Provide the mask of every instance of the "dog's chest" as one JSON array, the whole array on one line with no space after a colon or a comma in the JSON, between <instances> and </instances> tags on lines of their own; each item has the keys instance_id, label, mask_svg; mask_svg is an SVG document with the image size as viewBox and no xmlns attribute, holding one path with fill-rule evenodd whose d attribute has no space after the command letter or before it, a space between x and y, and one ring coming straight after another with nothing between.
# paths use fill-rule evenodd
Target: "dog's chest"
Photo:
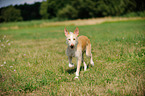
<instances>
[{"instance_id":1,"label":"dog's chest","mask_svg":"<svg viewBox=\"0 0 145 96\"><path fill-rule=\"evenodd\" d=\"M82 52L78 50L72 50L68 48L67 48L66 52L67 56L74 57L78 57L76 58L83 56L81 54Z\"/></svg>"},{"instance_id":2,"label":"dog's chest","mask_svg":"<svg viewBox=\"0 0 145 96\"><path fill-rule=\"evenodd\" d=\"M72 50L68 48L66 51L67 56L75 57L75 51L77 50Z\"/></svg>"}]
</instances>

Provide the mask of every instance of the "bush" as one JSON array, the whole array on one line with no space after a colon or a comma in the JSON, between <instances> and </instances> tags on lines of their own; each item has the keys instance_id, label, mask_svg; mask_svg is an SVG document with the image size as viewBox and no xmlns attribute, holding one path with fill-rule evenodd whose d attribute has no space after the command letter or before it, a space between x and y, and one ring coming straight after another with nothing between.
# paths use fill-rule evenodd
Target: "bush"
<instances>
[{"instance_id":1,"label":"bush","mask_svg":"<svg viewBox=\"0 0 145 96\"><path fill-rule=\"evenodd\" d=\"M24 19L21 17L21 13L20 10L13 7L14 6L10 6L8 7L3 9L1 13L1 20L4 20L5 22L16 21L21 21Z\"/></svg>"},{"instance_id":2,"label":"bush","mask_svg":"<svg viewBox=\"0 0 145 96\"><path fill-rule=\"evenodd\" d=\"M145 17L145 11L141 11L139 12L131 12L124 15L122 16L125 17Z\"/></svg>"},{"instance_id":3,"label":"bush","mask_svg":"<svg viewBox=\"0 0 145 96\"><path fill-rule=\"evenodd\" d=\"M42 19L48 19L49 15L49 13L47 13L47 10L48 6L46 2L47 1L43 1L41 4L40 9L40 14L42 17Z\"/></svg>"},{"instance_id":4,"label":"bush","mask_svg":"<svg viewBox=\"0 0 145 96\"><path fill-rule=\"evenodd\" d=\"M73 19L77 18L77 10L73 7L70 5L68 5L62 9L59 10L57 15L60 19L61 18Z\"/></svg>"}]
</instances>

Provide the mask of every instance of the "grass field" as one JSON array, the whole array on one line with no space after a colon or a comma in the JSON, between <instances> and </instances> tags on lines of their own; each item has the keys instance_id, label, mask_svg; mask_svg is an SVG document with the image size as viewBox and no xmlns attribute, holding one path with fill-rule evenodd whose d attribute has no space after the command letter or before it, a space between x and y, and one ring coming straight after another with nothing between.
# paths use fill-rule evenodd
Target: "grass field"
<instances>
[{"instance_id":1,"label":"grass field","mask_svg":"<svg viewBox=\"0 0 145 96\"><path fill-rule=\"evenodd\" d=\"M81 68L80 75L79 79L74 79L75 75L76 65L76 58L73 59L73 63L75 63L75 68L68 68L68 60L65 51L67 46L65 43L65 36L63 31L65 26L53 26L45 27L47 26L38 27L34 26L28 28L24 27L13 29L0 29L0 93L2 95L25 95L29 96L34 95L47 95L78 96L83 95L87 96L106 95L117 95L121 96L126 95L133 96L131 95L140 96L144 96L145 94L145 44L145 19L141 20L126 21L112 22L108 22L100 24L90 25L81 25L77 26L80 30L80 35L84 35L91 39L92 46L92 50L95 66L90 66L88 57L85 60L88 65L87 71L83 71L83 65ZM73 31L76 26L70 25L66 26L69 31ZM19 23L15 23L15 25L19 26ZM6 26L1 24L0 26Z\"/></svg>"}]
</instances>

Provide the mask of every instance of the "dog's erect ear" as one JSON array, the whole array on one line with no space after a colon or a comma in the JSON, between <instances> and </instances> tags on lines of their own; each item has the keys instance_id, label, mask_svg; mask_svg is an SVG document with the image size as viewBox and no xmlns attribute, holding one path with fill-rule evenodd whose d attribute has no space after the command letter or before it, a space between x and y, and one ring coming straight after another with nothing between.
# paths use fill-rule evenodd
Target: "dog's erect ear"
<instances>
[{"instance_id":1,"label":"dog's erect ear","mask_svg":"<svg viewBox=\"0 0 145 96\"><path fill-rule=\"evenodd\" d=\"M67 29L66 28L65 26L64 33L65 31L65 35L66 37L69 33Z\"/></svg>"},{"instance_id":2,"label":"dog's erect ear","mask_svg":"<svg viewBox=\"0 0 145 96\"><path fill-rule=\"evenodd\" d=\"M74 32L74 35L75 33L78 37L79 33L79 30L77 26Z\"/></svg>"}]
</instances>

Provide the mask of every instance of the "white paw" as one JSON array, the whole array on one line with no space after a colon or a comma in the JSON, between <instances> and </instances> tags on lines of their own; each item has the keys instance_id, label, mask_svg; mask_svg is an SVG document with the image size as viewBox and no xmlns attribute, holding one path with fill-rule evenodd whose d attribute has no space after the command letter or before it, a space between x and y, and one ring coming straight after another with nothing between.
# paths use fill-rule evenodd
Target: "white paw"
<instances>
[{"instance_id":1,"label":"white paw","mask_svg":"<svg viewBox=\"0 0 145 96\"><path fill-rule=\"evenodd\" d=\"M86 71L87 67L86 63L84 61L84 71Z\"/></svg>"},{"instance_id":2,"label":"white paw","mask_svg":"<svg viewBox=\"0 0 145 96\"><path fill-rule=\"evenodd\" d=\"M75 79L78 79L78 76L76 76Z\"/></svg>"},{"instance_id":3,"label":"white paw","mask_svg":"<svg viewBox=\"0 0 145 96\"><path fill-rule=\"evenodd\" d=\"M69 62L69 66L70 68L75 66L73 65L75 64L70 64Z\"/></svg>"},{"instance_id":4,"label":"white paw","mask_svg":"<svg viewBox=\"0 0 145 96\"><path fill-rule=\"evenodd\" d=\"M76 77L80 76L79 75L77 71L76 73Z\"/></svg>"},{"instance_id":5,"label":"white paw","mask_svg":"<svg viewBox=\"0 0 145 96\"><path fill-rule=\"evenodd\" d=\"M94 66L94 62L92 61L91 60L91 65Z\"/></svg>"}]
</instances>

